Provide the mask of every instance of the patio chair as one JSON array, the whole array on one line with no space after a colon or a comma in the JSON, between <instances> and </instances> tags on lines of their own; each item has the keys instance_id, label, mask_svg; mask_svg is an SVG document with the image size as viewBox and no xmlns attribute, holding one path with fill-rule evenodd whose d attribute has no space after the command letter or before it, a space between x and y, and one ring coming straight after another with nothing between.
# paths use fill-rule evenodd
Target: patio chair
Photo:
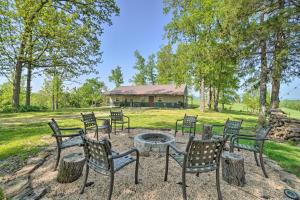
<instances>
[{"instance_id":1,"label":"patio chair","mask_svg":"<svg viewBox=\"0 0 300 200\"><path fill-rule=\"evenodd\" d=\"M80 146L83 145L83 141L81 137L84 133L82 129L80 128L60 128L55 120L56 119L51 119L51 120L48 124L52 130L53 132L52 136L55 137L57 144L57 158L54 170L56 170L60 160L61 151L64 149L76 146ZM62 135L61 131L78 131L75 133L66 135ZM66 138L64 141L63 138Z\"/></svg>"},{"instance_id":2,"label":"patio chair","mask_svg":"<svg viewBox=\"0 0 300 200\"><path fill-rule=\"evenodd\" d=\"M216 171L216 182L218 195L218 199L222 199L220 188L219 174L220 158L224 145L228 137L214 140L197 140L191 135L187 145L185 151L180 151L174 146L170 144L167 146L166 153L166 161L165 174L164 181L167 181L168 171L169 157L173 158L182 168L182 181L183 199L185 200L187 199L186 186L186 173L196 173L197 176L199 176L199 173L204 173L214 171ZM170 153L170 147L174 152L175 153Z\"/></svg>"},{"instance_id":3,"label":"patio chair","mask_svg":"<svg viewBox=\"0 0 300 200\"><path fill-rule=\"evenodd\" d=\"M122 126L122 132L124 129L124 124L127 124L128 134L130 131L130 118L128 116L124 115L122 110L120 111L111 111L110 109L110 115L111 123L111 127L114 123L114 131L116 135L116 124L121 124Z\"/></svg>"},{"instance_id":4,"label":"patio chair","mask_svg":"<svg viewBox=\"0 0 300 200\"><path fill-rule=\"evenodd\" d=\"M107 123L108 120L109 122L109 119L100 118L96 118L95 114L92 111L91 113L87 113L85 114L81 113L82 119L83 124L84 122L84 130L86 134L88 129L89 130L91 129L95 131L95 136L98 141L99 139L99 130L102 130L103 133L104 131L108 134L109 140L110 138L111 129L110 122ZM103 125L99 126L98 127L97 120L101 120L105 123Z\"/></svg>"},{"instance_id":5,"label":"patio chair","mask_svg":"<svg viewBox=\"0 0 300 200\"><path fill-rule=\"evenodd\" d=\"M263 152L264 142L269 139L266 138L271 129L270 127L260 127L256 132L256 134L251 134L253 135L247 134L238 134L233 136L230 141L230 152L234 152L234 148L242 149L253 152L256 163L257 166L261 166L261 168L265 177L268 178L268 176L265 169L263 159ZM239 143L239 139L241 139L248 142L254 142L251 144L247 144ZM259 154L259 160L258 162L257 153Z\"/></svg>"},{"instance_id":6,"label":"patio chair","mask_svg":"<svg viewBox=\"0 0 300 200\"><path fill-rule=\"evenodd\" d=\"M135 184L138 184L138 173L139 155L139 151L135 148L120 154L112 151L111 148L111 143L107 140L98 141L90 139L83 135L84 146L84 150L86 159L86 170L84 178L83 186L80 193L82 194L86 185L89 173L89 169L91 169L98 173L105 175L110 177L110 185L108 199L109 200L111 199L113 189L114 181L114 174L121 169L131 163L136 162L135 169ZM136 153L136 158L129 155L133 153Z\"/></svg>"},{"instance_id":7,"label":"patio chair","mask_svg":"<svg viewBox=\"0 0 300 200\"><path fill-rule=\"evenodd\" d=\"M184 119L180 119L176 121L175 134L175 138L176 136L177 131L178 133L178 126L179 124L177 123L182 121L181 128L182 132L182 136L184 133L184 129L188 128L189 130L189 134L191 134L193 129L193 133L195 137L196 127L197 119L198 115L194 116L190 116L185 114L183 118Z\"/></svg>"},{"instance_id":8,"label":"patio chair","mask_svg":"<svg viewBox=\"0 0 300 200\"><path fill-rule=\"evenodd\" d=\"M213 127L224 127L223 132L221 135L222 137L226 137L228 134L229 138L233 136L234 135L239 134L243 121L244 120L231 120L228 118L225 123L224 125L213 125ZM214 132L214 138L215 138L220 134L215 134Z\"/></svg>"}]
</instances>

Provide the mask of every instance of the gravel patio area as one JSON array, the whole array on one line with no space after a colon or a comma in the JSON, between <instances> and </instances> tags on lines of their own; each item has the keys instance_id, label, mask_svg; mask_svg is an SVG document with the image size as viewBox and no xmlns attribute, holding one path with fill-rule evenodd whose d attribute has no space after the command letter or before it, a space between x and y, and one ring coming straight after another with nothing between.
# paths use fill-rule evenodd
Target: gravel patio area
<instances>
[{"instance_id":1,"label":"gravel patio area","mask_svg":"<svg viewBox=\"0 0 300 200\"><path fill-rule=\"evenodd\" d=\"M134 200L166 200L177 200L182 199L182 189L178 182L181 182L181 168L176 164L174 160L170 159L168 182L163 181L164 176L165 156L153 153L149 156L140 158L139 177L140 184L134 185L134 164L128 166L116 173L112 199L121 200L133 199ZM96 173L91 169L88 182L94 182L94 184L86 188L84 194L80 195L79 192L83 182L83 176L75 182L66 184L61 184L56 181L57 171L52 170L55 163L55 152L54 150L44 163L44 164L34 171L31 176L31 183L33 188L44 186L48 188L48 192L42 199L90 199L106 199L109 187L109 178L103 175ZM269 175L268 179L264 178L261 168L256 166L254 158L252 153L241 150L239 153L245 158L246 184L244 187L231 186L220 178L221 182L221 189L224 200L229 199L249 200L250 199L285 199L283 192L284 188L290 188L287 184L281 181L279 175L278 171L266 165L266 170ZM215 172L200 174L199 178L198 176L190 174L187 175L187 191L189 199L217 199L217 195L215 181ZM113 149L121 152L133 147L133 136L139 133L152 132L161 132L173 134L174 132L153 130L133 129L130 134L126 131L115 134L111 134L111 140ZM182 135L178 134L176 138L176 145L183 150L188 139L188 134ZM62 156L72 152L83 152L83 148L75 147L62 152Z\"/></svg>"}]
</instances>

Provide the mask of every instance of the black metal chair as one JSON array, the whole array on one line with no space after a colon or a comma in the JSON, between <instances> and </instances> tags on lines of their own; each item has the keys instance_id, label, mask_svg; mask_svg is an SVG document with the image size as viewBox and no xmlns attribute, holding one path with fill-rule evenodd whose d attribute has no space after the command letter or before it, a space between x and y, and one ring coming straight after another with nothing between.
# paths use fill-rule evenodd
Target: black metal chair
<instances>
[{"instance_id":1,"label":"black metal chair","mask_svg":"<svg viewBox=\"0 0 300 200\"><path fill-rule=\"evenodd\" d=\"M182 121L181 128L182 132L182 136L184 133L184 129L187 128L189 129L189 134L191 134L192 133L192 129L193 129L193 133L194 135L195 137L196 127L197 119L198 115L194 116L190 116L185 114L183 119L180 119L176 121L175 134L175 138L176 136L177 131L178 133L178 124L179 126L178 122Z\"/></svg>"},{"instance_id":2,"label":"black metal chair","mask_svg":"<svg viewBox=\"0 0 300 200\"><path fill-rule=\"evenodd\" d=\"M111 123L111 127L114 123L114 131L116 135L116 126L117 124L121 124L122 126L122 132L124 129L124 124L127 124L128 134L130 131L130 118L128 116L124 115L122 110L120 111L111 111L110 109L110 115Z\"/></svg>"},{"instance_id":3,"label":"black metal chair","mask_svg":"<svg viewBox=\"0 0 300 200\"><path fill-rule=\"evenodd\" d=\"M224 125L213 125L213 127L224 127L223 132L221 135L223 137L229 136L229 138L233 136L234 135L239 134L242 127L241 128L243 121L244 120L233 120L227 119ZM216 135L220 135L214 133L214 137L216 137Z\"/></svg>"},{"instance_id":4,"label":"black metal chair","mask_svg":"<svg viewBox=\"0 0 300 200\"><path fill-rule=\"evenodd\" d=\"M262 127L257 130L255 135L245 134L238 134L232 137L230 141L230 151L233 152L235 148L242 149L253 152L256 163L257 166L261 166L263 173L266 178L268 178L268 176L265 169L263 159L263 152L264 142L269 139L266 138L271 129L270 127ZM239 138L240 139L250 142L253 141L253 143L251 144L243 144L239 142ZM259 154L259 160L258 162L257 153Z\"/></svg>"},{"instance_id":5,"label":"black metal chair","mask_svg":"<svg viewBox=\"0 0 300 200\"><path fill-rule=\"evenodd\" d=\"M227 138L222 138L214 140L197 140L192 136L191 136L186 147L185 151L178 150L175 146L171 145L167 145L166 156L166 164L164 181L167 181L168 171L169 157L173 158L182 168L182 181L183 199L185 200L187 199L186 186L186 173L196 173L197 177L201 173L216 171L216 182L218 195L218 199L223 199L221 194L219 176L220 156ZM170 147L174 152L175 153L170 153Z\"/></svg>"},{"instance_id":6,"label":"black metal chair","mask_svg":"<svg viewBox=\"0 0 300 200\"><path fill-rule=\"evenodd\" d=\"M109 119L100 118L96 118L94 112L90 112L92 113L87 113L85 114L81 113L82 119L83 124L84 122L84 130L86 134L87 132L87 130L91 130L91 129L95 131L95 136L99 141L99 130L102 130L102 132L106 132L108 135L110 140L111 127L110 125ZM101 120L103 121L103 125L99 126L98 127L97 120Z\"/></svg>"},{"instance_id":7,"label":"black metal chair","mask_svg":"<svg viewBox=\"0 0 300 200\"><path fill-rule=\"evenodd\" d=\"M138 184L138 173L139 155L139 151L135 148L123 153L116 153L111 150L111 143L107 140L98 141L90 139L85 136L83 136L85 156L86 158L86 170L84 179L83 186L80 193L82 194L86 185L90 168L96 172L110 177L110 185L108 199L109 200L111 199L113 189L114 181L114 174L121 169L131 163L136 162L135 171L135 184ZM129 156L134 152L136 153L136 157Z\"/></svg>"},{"instance_id":8,"label":"black metal chair","mask_svg":"<svg viewBox=\"0 0 300 200\"><path fill-rule=\"evenodd\" d=\"M56 119L51 119L51 120L48 124L52 130L53 132L52 136L55 137L57 144L57 158L54 170L56 170L60 160L61 151L64 149L69 148L75 146L79 146L83 145L83 141L81 137L84 133L82 129L80 128L60 128L55 120ZM78 131L74 134L62 135L61 131ZM64 140L63 139L63 138L68 138Z\"/></svg>"}]
</instances>

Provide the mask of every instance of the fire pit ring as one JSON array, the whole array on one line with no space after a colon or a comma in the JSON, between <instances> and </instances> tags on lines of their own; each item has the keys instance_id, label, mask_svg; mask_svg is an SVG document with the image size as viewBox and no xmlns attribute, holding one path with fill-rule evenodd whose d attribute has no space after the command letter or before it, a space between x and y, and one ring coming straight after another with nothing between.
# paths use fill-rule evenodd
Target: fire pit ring
<instances>
[{"instance_id":1,"label":"fire pit ring","mask_svg":"<svg viewBox=\"0 0 300 200\"><path fill-rule=\"evenodd\" d=\"M141 133L143 134L139 134L134 137L134 145L139 151L141 155L149 155L149 152L153 152L164 153L166 152L166 148L168 144L176 145L175 144L175 138L172 136L168 134L160 133Z\"/></svg>"}]
</instances>

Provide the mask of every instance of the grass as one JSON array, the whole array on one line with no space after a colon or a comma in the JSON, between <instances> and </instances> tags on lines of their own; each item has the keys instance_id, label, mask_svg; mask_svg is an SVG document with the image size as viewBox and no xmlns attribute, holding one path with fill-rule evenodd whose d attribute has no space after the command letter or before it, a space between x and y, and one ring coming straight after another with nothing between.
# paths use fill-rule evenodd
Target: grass
<instances>
[{"instance_id":1,"label":"grass","mask_svg":"<svg viewBox=\"0 0 300 200\"><path fill-rule=\"evenodd\" d=\"M69 109L57 112L40 112L20 113L0 114L0 161L11 156L18 156L23 159L27 158L30 155L37 153L42 148L55 140L49 140L51 131L46 122L52 118L56 119L62 127L81 127L80 112L94 111L97 116L107 116L109 112L109 108L91 108L87 109ZM131 117L131 127L148 128L167 128L174 129L175 121L180 118L186 113L193 115L198 115L199 122L197 129L198 133L201 131L203 123L214 124L223 124L227 118L234 119L244 119L243 127L247 127L242 131L247 132L248 128L256 126L257 120L257 116L253 114L245 112L242 105L230 105L231 109L219 113L211 111L201 113L196 109L146 109L142 108L124 109L125 114ZM300 148L290 143L278 143L271 141L266 144L265 154L279 163L285 170L293 173L300 177ZM293 111L293 116L300 116L300 112ZM222 128L215 130L221 132Z\"/></svg>"}]
</instances>

